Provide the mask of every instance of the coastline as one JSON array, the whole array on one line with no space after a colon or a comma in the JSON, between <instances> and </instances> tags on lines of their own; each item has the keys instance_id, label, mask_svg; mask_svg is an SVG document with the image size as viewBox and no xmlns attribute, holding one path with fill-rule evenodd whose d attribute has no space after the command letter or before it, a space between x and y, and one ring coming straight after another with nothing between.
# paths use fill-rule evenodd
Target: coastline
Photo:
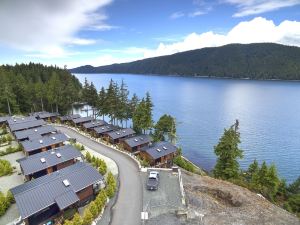
<instances>
[{"instance_id":1,"label":"coastline","mask_svg":"<svg viewBox=\"0 0 300 225\"><path fill-rule=\"evenodd\" d=\"M300 78L299 80L277 79L253 79L249 77L239 78L226 77L210 76L205 75L201 76L197 75L187 75L169 74L148 74L130 73L93 73L95 72L87 73L79 73L69 72L72 74L86 74L109 75L125 75L144 76L149 76L168 77L175 77L190 78L209 79L213 79L232 80L240 80L259 81L272 81L291 82L300 82Z\"/></svg>"}]
</instances>

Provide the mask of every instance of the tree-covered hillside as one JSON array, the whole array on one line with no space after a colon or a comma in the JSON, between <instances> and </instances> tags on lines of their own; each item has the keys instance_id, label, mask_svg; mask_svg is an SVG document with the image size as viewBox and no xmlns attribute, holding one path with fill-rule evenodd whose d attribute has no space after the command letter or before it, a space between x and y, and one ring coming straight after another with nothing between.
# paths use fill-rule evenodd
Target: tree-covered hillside
<instances>
[{"instance_id":1,"label":"tree-covered hillside","mask_svg":"<svg viewBox=\"0 0 300 225\"><path fill-rule=\"evenodd\" d=\"M46 66L39 64L30 63L28 64L17 64L13 66L6 65L0 66L0 113L5 114L9 113L8 106L10 106L12 114L23 113L27 113L33 111L41 111L41 110L65 112L69 109L72 103L79 100L80 94L82 88L80 83L76 77L72 75L66 70L51 66Z\"/></svg>"},{"instance_id":2,"label":"tree-covered hillside","mask_svg":"<svg viewBox=\"0 0 300 225\"><path fill-rule=\"evenodd\" d=\"M206 48L179 53L167 56L146 59L133 62L99 67L84 66L69 70L74 73L122 73L145 74L179 75L188 76L203 76L216 77L239 78L262 79L273 79L296 80L300 80L300 48L270 43L259 43L255 44L231 44L220 47Z\"/></svg>"}]
</instances>

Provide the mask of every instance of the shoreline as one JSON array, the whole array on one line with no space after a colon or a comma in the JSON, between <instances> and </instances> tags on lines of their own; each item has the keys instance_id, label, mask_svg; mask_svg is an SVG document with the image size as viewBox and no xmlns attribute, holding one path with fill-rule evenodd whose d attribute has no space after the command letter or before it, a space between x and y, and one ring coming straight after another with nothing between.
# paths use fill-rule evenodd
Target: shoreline
<instances>
[{"instance_id":1,"label":"shoreline","mask_svg":"<svg viewBox=\"0 0 300 225\"><path fill-rule=\"evenodd\" d=\"M223 77L214 76L210 76L204 75L205 76L195 75L179 75L173 74L175 75L167 74L147 74L129 73L93 73L95 72L89 73L77 73L69 72L74 75L77 74L84 74L89 75L93 74L102 75L124 75L143 76L150 76L167 77L171 77L190 78L209 79L213 79L232 80L239 80L258 81L272 81L291 82L300 82L300 78L299 80L277 79L253 79L248 77L242 78Z\"/></svg>"}]
</instances>

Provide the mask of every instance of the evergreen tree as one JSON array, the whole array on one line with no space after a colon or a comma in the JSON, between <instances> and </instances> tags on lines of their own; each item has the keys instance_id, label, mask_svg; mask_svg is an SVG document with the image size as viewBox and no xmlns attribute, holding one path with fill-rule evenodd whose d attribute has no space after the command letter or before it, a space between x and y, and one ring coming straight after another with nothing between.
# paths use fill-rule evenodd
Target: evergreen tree
<instances>
[{"instance_id":1,"label":"evergreen tree","mask_svg":"<svg viewBox=\"0 0 300 225\"><path fill-rule=\"evenodd\" d=\"M168 137L168 140L175 144L176 136L176 125L175 118L171 117L173 116L167 115L166 114L161 117L154 127L154 131L153 138L154 136L154 141L164 141L166 136Z\"/></svg>"},{"instance_id":2,"label":"evergreen tree","mask_svg":"<svg viewBox=\"0 0 300 225\"><path fill-rule=\"evenodd\" d=\"M239 176L239 167L238 158L242 158L243 156L243 152L239 147L240 141L239 124L237 120L236 123L229 128L224 130L224 133L219 142L217 146L214 147L214 151L218 158L217 157L217 162L213 171L213 173L216 178L220 178L226 180L233 179L237 179Z\"/></svg>"},{"instance_id":3,"label":"evergreen tree","mask_svg":"<svg viewBox=\"0 0 300 225\"><path fill-rule=\"evenodd\" d=\"M106 102L106 93L104 88L103 86L99 92L98 97L98 101L96 106L97 108L98 113L99 117L101 114L103 117L103 121L104 119L104 117L107 113L107 106L105 100Z\"/></svg>"}]
</instances>

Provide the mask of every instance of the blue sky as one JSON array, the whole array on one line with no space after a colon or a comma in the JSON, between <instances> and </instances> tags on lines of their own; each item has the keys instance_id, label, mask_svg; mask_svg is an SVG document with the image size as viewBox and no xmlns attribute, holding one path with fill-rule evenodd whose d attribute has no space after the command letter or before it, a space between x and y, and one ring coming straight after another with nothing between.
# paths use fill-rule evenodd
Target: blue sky
<instances>
[{"instance_id":1,"label":"blue sky","mask_svg":"<svg viewBox=\"0 0 300 225\"><path fill-rule=\"evenodd\" d=\"M218 0L214 1L196 0L96 0L29 0L25 1L17 0L1 0L0 5L0 23L1 27L0 40L0 64L11 64L31 61L62 66L66 65L70 68L82 65L91 64L95 66L124 62L179 52L198 48L220 46L225 44L234 43L271 42L300 46L300 0Z\"/></svg>"}]
</instances>

